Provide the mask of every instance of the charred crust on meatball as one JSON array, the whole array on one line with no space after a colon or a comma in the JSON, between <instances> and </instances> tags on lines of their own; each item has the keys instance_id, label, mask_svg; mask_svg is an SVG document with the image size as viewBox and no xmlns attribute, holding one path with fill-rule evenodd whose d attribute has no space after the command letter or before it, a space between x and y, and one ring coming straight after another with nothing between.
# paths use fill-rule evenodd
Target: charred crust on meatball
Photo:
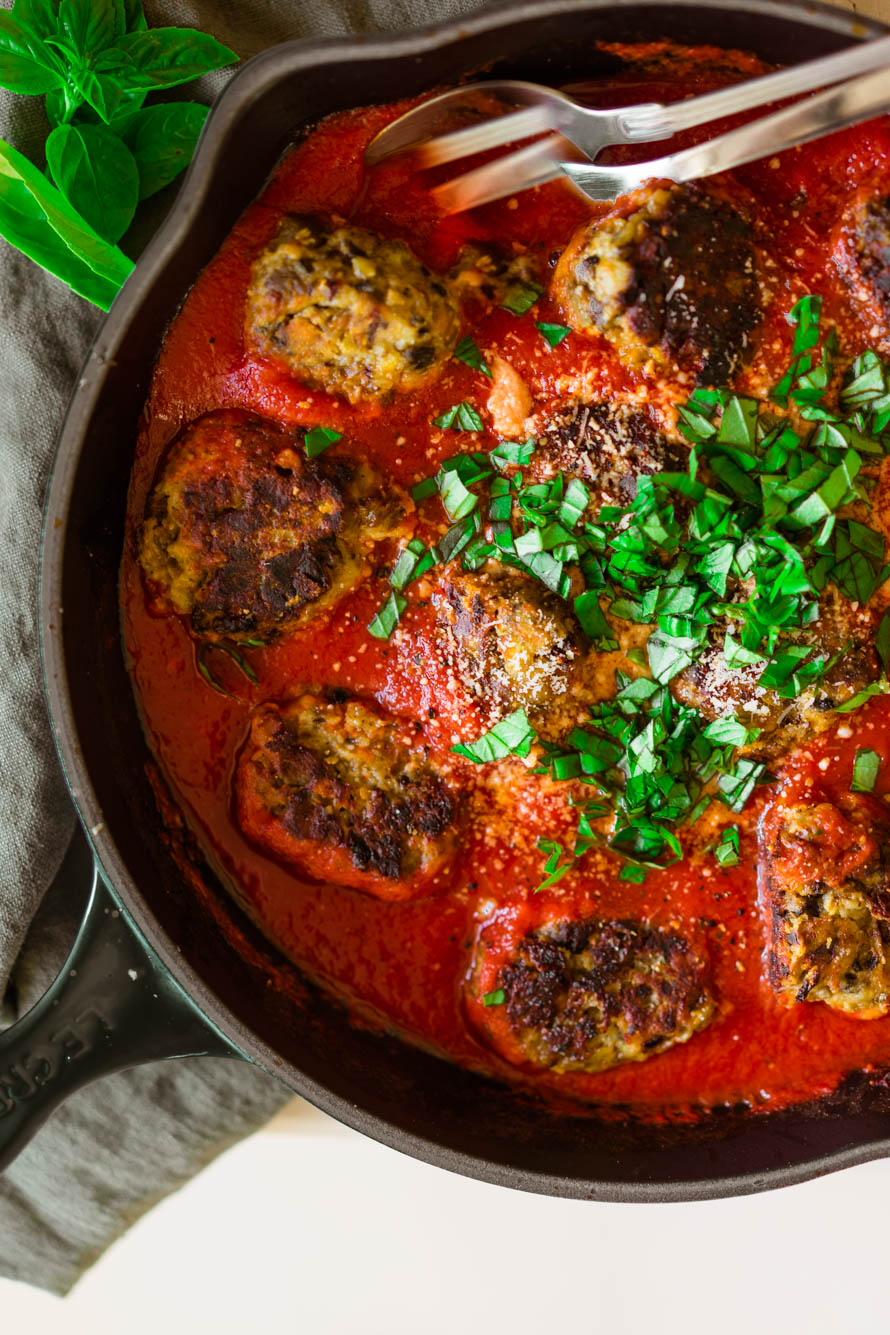
<instances>
[{"instance_id":1,"label":"charred crust on meatball","mask_svg":"<svg viewBox=\"0 0 890 1335\"><path fill-rule=\"evenodd\" d=\"M496 986L504 992L504 1014L524 1060L559 1072L604 1070L626 1061L641 1061L689 1038L710 1022L715 1010L704 961L694 955L684 937L637 921L588 919L556 921L524 935L510 961L498 971Z\"/></svg>"},{"instance_id":2,"label":"charred crust on meatball","mask_svg":"<svg viewBox=\"0 0 890 1335\"><path fill-rule=\"evenodd\" d=\"M383 714L370 703L306 695L288 704L266 704L253 715L249 740L239 760L236 782L240 825L250 839L313 874L326 874L345 883L373 890L375 881L404 882L431 877L451 850L457 813L454 796L427 755L419 730Z\"/></svg>"},{"instance_id":3,"label":"charred crust on meatball","mask_svg":"<svg viewBox=\"0 0 890 1335\"><path fill-rule=\"evenodd\" d=\"M882 198L868 200L861 209L857 234L857 254L862 275L874 291L886 314L890 316L890 195Z\"/></svg>"},{"instance_id":4,"label":"charred crust on meatball","mask_svg":"<svg viewBox=\"0 0 890 1335\"><path fill-rule=\"evenodd\" d=\"M289 215L253 263L245 319L245 337L249 351L281 361L304 384L347 398L351 402L386 398L393 393L411 391L437 373L457 342L460 320L457 300L446 277L432 273L401 240L383 238L360 227L326 226L316 219Z\"/></svg>"},{"instance_id":5,"label":"charred crust on meatball","mask_svg":"<svg viewBox=\"0 0 890 1335\"><path fill-rule=\"evenodd\" d=\"M611 503L628 504L636 497L639 477L664 472L685 471L689 461L689 447L667 437L654 423L648 411L632 403L592 402L574 402L565 404L536 423L537 444L528 473L532 476L560 473L580 478L602 499Z\"/></svg>"},{"instance_id":6,"label":"charred crust on meatball","mask_svg":"<svg viewBox=\"0 0 890 1335\"><path fill-rule=\"evenodd\" d=\"M385 533L385 508L371 470L338 456L308 461L298 434L240 410L223 410L207 415L188 426L170 449L151 493L139 537L139 559L144 572L169 607L189 618L191 629L200 638L210 640L244 637L271 639L329 605L356 584L361 574L361 547ZM395 494L390 499L393 520L401 511Z\"/></svg>"},{"instance_id":7,"label":"charred crust on meatball","mask_svg":"<svg viewBox=\"0 0 890 1335\"><path fill-rule=\"evenodd\" d=\"M682 369L694 371L700 383L724 385L744 359L751 335L761 316L753 235L750 224L732 204L692 186L649 189L636 211L587 224L570 243L556 270L555 293L573 329L600 331L633 361L647 360L653 355Z\"/></svg>"}]
</instances>

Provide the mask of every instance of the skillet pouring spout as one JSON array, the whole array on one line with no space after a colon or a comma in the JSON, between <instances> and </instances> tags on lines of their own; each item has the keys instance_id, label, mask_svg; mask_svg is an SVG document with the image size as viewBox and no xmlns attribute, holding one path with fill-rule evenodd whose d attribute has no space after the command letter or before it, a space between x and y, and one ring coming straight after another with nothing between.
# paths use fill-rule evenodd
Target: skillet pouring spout
<instances>
[{"instance_id":1,"label":"skillet pouring spout","mask_svg":"<svg viewBox=\"0 0 890 1335\"><path fill-rule=\"evenodd\" d=\"M211 1024L176 982L136 930L98 870L79 826L56 878L73 894L86 883L89 887L88 905L74 944L58 976L40 1001L0 1037L0 1171L4 1171L52 1112L70 1094L95 1079L118 1070L158 1059L200 1055L247 1058Z\"/></svg>"}]
</instances>

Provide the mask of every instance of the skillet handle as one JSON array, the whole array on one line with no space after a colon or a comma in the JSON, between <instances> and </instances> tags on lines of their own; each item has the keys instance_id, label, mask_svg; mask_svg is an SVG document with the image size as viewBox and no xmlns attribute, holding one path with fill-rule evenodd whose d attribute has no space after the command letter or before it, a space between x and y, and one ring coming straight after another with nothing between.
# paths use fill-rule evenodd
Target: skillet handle
<instances>
[{"instance_id":1,"label":"skillet handle","mask_svg":"<svg viewBox=\"0 0 890 1335\"><path fill-rule=\"evenodd\" d=\"M165 1058L206 1055L246 1058L199 1010L132 925L100 874L79 827L56 878L82 896L85 878L89 887L89 900L74 945L58 977L38 1003L24 1017L0 1035L0 1171L4 1170L66 1096L98 1077L131 1066Z\"/></svg>"}]
</instances>

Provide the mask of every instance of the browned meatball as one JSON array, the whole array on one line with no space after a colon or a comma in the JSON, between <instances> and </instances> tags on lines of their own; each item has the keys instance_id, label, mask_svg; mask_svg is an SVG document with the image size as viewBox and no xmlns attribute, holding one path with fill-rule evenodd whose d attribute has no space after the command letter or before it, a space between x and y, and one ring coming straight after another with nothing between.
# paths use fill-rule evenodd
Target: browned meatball
<instances>
[{"instance_id":1,"label":"browned meatball","mask_svg":"<svg viewBox=\"0 0 890 1335\"><path fill-rule=\"evenodd\" d=\"M188 426L169 452L149 499L139 547L140 565L173 610L188 617L194 633L206 640L246 637L268 640L333 603L360 580L363 545L386 535L404 516L398 501L381 493L368 469L339 457L307 460L299 435L237 409L211 413Z\"/></svg>"},{"instance_id":2,"label":"browned meatball","mask_svg":"<svg viewBox=\"0 0 890 1335\"><path fill-rule=\"evenodd\" d=\"M554 278L554 292L572 328L603 333L631 363L657 359L696 373L700 383L723 385L742 362L761 312L751 226L732 205L691 185L666 188L647 188L635 196L637 205L632 213L599 220L580 228L561 257Z\"/></svg>"},{"instance_id":3,"label":"browned meatball","mask_svg":"<svg viewBox=\"0 0 890 1335\"><path fill-rule=\"evenodd\" d=\"M862 276L879 302L886 317L890 318L890 196L882 198L869 199L862 205L857 218L857 255Z\"/></svg>"},{"instance_id":4,"label":"browned meatball","mask_svg":"<svg viewBox=\"0 0 890 1335\"><path fill-rule=\"evenodd\" d=\"M474 973L473 992L489 997L480 1018L490 1042L510 1061L548 1068L557 1072L598 1072L627 1061L641 1061L685 1041L711 1022L715 1009L704 962L694 954L685 938L633 920L603 921L592 917L575 921L556 918L528 932L515 942L496 972L494 966L500 958L498 945L481 937Z\"/></svg>"},{"instance_id":5,"label":"browned meatball","mask_svg":"<svg viewBox=\"0 0 890 1335\"><path fill-rule=\"evenodd\" d=\"M734 714L749 728L759 728L761 736L746 750L765 757L777 756L838 721L834 710L880 677L881 665L873 643L880 615L870 607L858 607L829 585L821 597L819 619L787 638L812 645L815 652L828 659L841 655L819 684L807 688L794 700L785 699L776 690L757 685L764 663L728 670L724 661L723 639L726 623L721 621L715 629L715 642L688 668L671 682L671 691L684 704L694 706L711 720Z\"/></svg>"},{"instance_id":6,"label":"browned meatball","mask_svg":"<svg viewBox=\"0 0 890 1335\"><path fill-rule=\"evenodd\" d=\"M308 693L285 705L266 704L253 717L249 739L239 759L236 777L237 808L242 831L258 845L314 877L357 888L387 900L407 899L429 891L444 875L453 852L457 810L454 796L428 756L419 727L385 715L369 702L331 700Z\"/></svg>"},{"instance_id":7,"label":"browned meatball","mask_svg":"<svg viewBox=\"0 0 890 1335\"><path fill-rule=\"evenodd\" d=\"M593 402L573 402L563 406L534 423L537 446L525 474L534 479L550 477L561 471L568 477L577 477L586 483L599 503L627 505L636 497L638 477L662 472L687 471L689 447L668 438L655 426L649 412L627 403Z\"/></svg>"},{"instance_id":8,"label":"browned meatball","mask_svg":"<svg viewBox=\"0 0 890 1335\"><path fill-rule=\"evenodd\" d=\"M253 264L246 314L246 339L249 350L280 360L305 384L355 401L384 398L394 392L408 392L437 374L456 344L460 323L458 305L448 280L435 274L419 261L402 241L382 238L361 228L345 226L326 230L316 220L289 216Z\"/></svg>"},{"instance_id":9,"label":"browned meatball","mask_svg":"<svg viewBox=\"0 0 890 1335\"><path fill-rule=\"evenodd\" d=\"M446 663L491 723L523 706L536 728L547 733L573 723L579 707L576 695L580 686L580 674L589 645L568 604L532 576L491 562L477 572L463 570L455 564L449 567L432 599L437 611L437 635Z\"/></svg>"},{"instance_id":10,"label":"browned meatball","mask_svg":"<svg viewBox=\"0 0 890 1335\"><path fill-rule=\"evenodd\" d=\"M761 828L760 875L761 897L767 917L769 978L774 989L786 1002L819 1002L863 1020L890 1013L890 823L881 804L866 795L849 793L837 804L813 785L782 792L764 815Z\"/></svg>"}]
</instances>

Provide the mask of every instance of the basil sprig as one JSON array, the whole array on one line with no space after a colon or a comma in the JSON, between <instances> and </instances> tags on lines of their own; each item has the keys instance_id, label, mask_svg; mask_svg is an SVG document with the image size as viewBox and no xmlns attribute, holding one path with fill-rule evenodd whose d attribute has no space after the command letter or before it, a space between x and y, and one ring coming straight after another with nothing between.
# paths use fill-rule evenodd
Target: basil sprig
<instances>
[{"instance_id":1,"label":"basil sprig","mask_svg":"<svg viewBox=\"0 0 890 1335\"><path fill-rule=\"evenodd\" d=\"M11 11L0 11L0 85L18 95L45 95L50 130L45 147L48 172L44 173L10 145L0 140L0 235L88 300L106 310L134 265L117 244L129 228L139 203L171 182L190 161L208 109L190 101L144 107L147 95L177 86L237 60L236 54L207 34L188 28L168 27L148 30L139 0L16 0Z\"/></svg>"}]
</instances>

